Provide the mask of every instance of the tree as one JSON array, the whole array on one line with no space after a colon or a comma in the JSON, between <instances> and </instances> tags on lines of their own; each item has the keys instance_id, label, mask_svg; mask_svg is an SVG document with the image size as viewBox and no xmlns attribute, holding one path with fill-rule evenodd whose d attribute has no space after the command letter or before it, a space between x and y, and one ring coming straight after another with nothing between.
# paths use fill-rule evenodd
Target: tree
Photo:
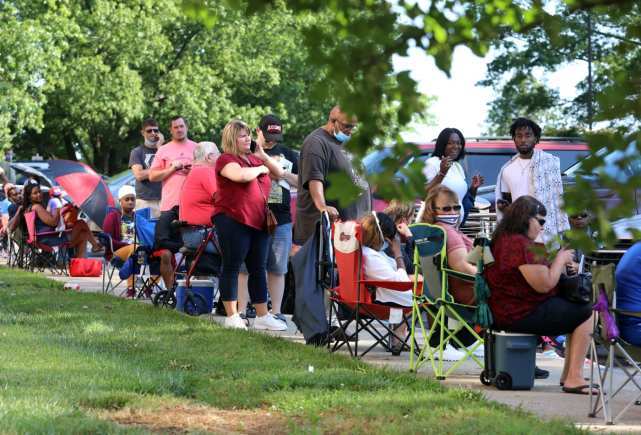
<instances>
[{"instance_id":1,"label":"tree","mask_svg":"<svg viewBox=\"0 0 641 435\"><path fill-rule=\"evenodd\" d=\"M328 69L328 80L331 84L317 87L318 92L334 96L346 110L360 118L359 132L346 146L357 155L361 155L391 130L396 131L411 120L412 114L423 112L424 105L414 81L406 71L394 72L391 61L393 56L404 56L410 47L416 47L433 56L438 67L448 74L454 47L465 44L477 55L484 56L491 45L511 34L544 33L550 41L561 41L564 36L564 17L548 13L541 1L481 0L456 0L441 2L346 0L291 0L286 3L295 11L321 13L328 15L328 21L304 30L307 51L314 53L313 62ZM637 46L641 32L637 3L630 0L565 0L568 17L580 20L585 10L600 18L605 17L621 24L610 55L615 72L599 84L593 121L606 121L615 127L627 121L627 126L588 137L592 150L623 148L633 138L641 139L637 124L641 116L641 87L637 77L630 77L630 72L639 71L639 57L632 45ZM604 211L601 204L595 204L595 194L579 183L581 190L566 196L566 209L571 212L581 210L588 204L595 207L603 230L599 235L608 240L608 220L627 211L624 207ZM385 189L385 194L412 199L422 194L424 180L417 167L410 170L410 183ZM397 168L398 162L411 148L398 137L393 156L385 161L386 171L381 175L369 180L379 186L389 186L389 178ZM275 1L253 0L230 0L238 9L252 13L262 13L274 6ZM514 84L515 89L535 90L549 101L555 97L525 74L523 82ZM624 198L629 197L631 186L623 186L606 179ZM197 0L191 0L192 6L207 16L207 6ZM547 62L546 56L526 58L533 66ZM599 156L595 156L589 166L593 168L601 164ZM395 117L390 119L388 107L395 107ZM341 196L335 190L348 190L335 184L334 195ZM638 186L641 180L634 180Z\"/></svg>"},{"instance_id":2,"label":"tree","mask_svg":"<svg viewBox=\"0 0 641 435\"><path fill-rule=\"evenodd\" d=\"M324 80L325 68L311 66L303 49L301 31L313 21L322 21L322 17L294 15L280 3L267 13L247 18L235 9L213 1L209 10L212 26L208 27L192 19L177 0L133 0L125 2L94 0L89 2L61 2L35 3L27 1L3 2L0 6L4 18L2 26L26 27L27 23L36 29L31 44L10 41L0 43L2 57L12 49L26 58L38 60L37 44L46 42L44 61L35 63L29 72L19 63L6 65L24 76L39 75L42 79L31 83L31 92L41 96L20 112L18 102L3 99L3 115L17 120L5 123L5 140L13 139L15 152L24 158L35 152L48 156L71 158L82 157L101 171L111 173L126 166L130 149L140 142L139 127L142 118L156 116L167 136L168 119L175 114L182 114L190 121L190 136L197 140L216 139L225 124L233 117L240 117L253 126L266 112L275 112L285 120L286 141L297 147L308 132L323 123L331 105L330 99L311 93L311 84ZM14 85L6 80L13 93ZM25 51L33 45L33 52Z\"/></svg>"}]
</instances>

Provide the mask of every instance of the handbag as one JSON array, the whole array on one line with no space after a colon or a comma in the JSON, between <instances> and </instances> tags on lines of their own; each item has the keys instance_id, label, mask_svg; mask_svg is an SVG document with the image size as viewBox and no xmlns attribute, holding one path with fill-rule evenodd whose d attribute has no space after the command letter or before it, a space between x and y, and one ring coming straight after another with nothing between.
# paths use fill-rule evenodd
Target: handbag
<instances>
[{"instance_id":1,"label":"handbag","mask_svg":"<svg viewBox=\"0 0 641 435\"><path fill-rule=\"evenodd\" d=\"M71 258L70 264L69 271L70 276L75 277L100 277L102 274L102 260L83 258Z\"/></svg>"},{"instance_id":2,"label":"handbag","mask_svg":"<svg viewBox=\"0 0 641 435\"><path fill-rule=\"evenodd\" d=\"M579 266L579 273L571 275L565 274L566 273L561 274L557 287L559 292L559 295L570 302L574 303L583 304L592 302L592 277L591 273L583 272L584 258L582 256Z\"/></svg>"},{"instance_id":3,"label":"handbag","mask_svg":"<svg viewBox=\"0 0 641 435\"><path fill-rule=\"evenodd\" d=\"M265 202L265 227L268 234L272 235L275 231L278 224L276 217L269 207L267 198L264 193L258 179L256 179L260 190Z\"/></svg>"}]
</instances>

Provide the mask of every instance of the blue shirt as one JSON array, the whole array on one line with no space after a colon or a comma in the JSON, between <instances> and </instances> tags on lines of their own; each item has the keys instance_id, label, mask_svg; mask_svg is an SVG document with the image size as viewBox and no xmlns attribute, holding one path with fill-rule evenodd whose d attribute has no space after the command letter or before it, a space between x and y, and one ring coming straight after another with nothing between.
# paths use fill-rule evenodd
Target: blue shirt
<instances>
[{"instance_id":1,"label":"blue shirt","mask_svg":"<svg viewBox=\"0 0 641 435\"><path fill-rule=\"evenodd\" d=\"M631 246L621 259L616 269L615 275L617 288L616 293L616 308L629 311L641 311L641 241ZM622 338L632 344L637 346L641 345L641 318L630 316L618 315L617 318Z\"/></svg>"},{"instance_id":2,"label":"blue shirt","mask_svg":"<svg viewBox=\"0 0 641 435\"><path fill-rule=\"evenodd\" d=\"M0 215L8 215L8 210L11 203L8 199L3 199L5 200L0 201Z\"/></svg>"}]
</instances>

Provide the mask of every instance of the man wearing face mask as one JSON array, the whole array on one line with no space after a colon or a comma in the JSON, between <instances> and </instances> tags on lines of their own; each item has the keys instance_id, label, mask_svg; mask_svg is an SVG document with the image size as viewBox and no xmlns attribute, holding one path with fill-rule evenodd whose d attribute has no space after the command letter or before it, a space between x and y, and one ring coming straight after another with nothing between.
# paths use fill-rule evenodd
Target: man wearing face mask
<instances>
[{"instance_id":1,"label":"man wearing face mask","mask_svg":"<svg viewBox=\"0 0 641 435\"><path fill-rule=\"evenodd\" d=\"M371 201L369 185L353 168L351 155L346 151L344 145L349 139L356 125L356 120L344 113L339 106L335 106L330 112L328 120L326 124L310 133L304 141L300 152L297 207L294 234L294 243L301 246L312 236L315 224L318 220L321 212L326 211L332 219L352 220L364 215L371 210ZM327 201L325 193L330 184L329 177L332 173L346 173L352 181L362 192L354 202L341 209L335 201Z\"/></svg>"},{"instance_id":2,"label":"man wearing face mask","mask_svg":"<svg viewBox=\"0 0 641 435\"><path fill-rule=\"evenodd\" d=\"M153 182L149 180L149 169L152 163L158 148L163 144L163 137L159 129L158 123L153 118L148 118L143 121L141 132L145 142L132 150L130 154L129 165L136 180L135 185L136 209L151 208L153 217L158 217L160 214L159 204L161 196L161 182Z\"/></svg>"},{"instance_id":3,"label":"man wearing face mask","mask_svg":"<svg viewBox=\"0 0 641 435\"><path fill-rule=\"evenodd\" d=\"M547 243L570 228L568 217L562 208L563 187L562 183L559 157L534 148L541 138L541 127L531 120L524 118L517 118L510 127L510 133L518 153L502 167L497 178L495 193L497 209L497 220L501 219L503 209L520 197L526 195L531 195L545 205L547 212L546 221L543 232L534 240L539 243Z\"/></svg>"}]
</instances>

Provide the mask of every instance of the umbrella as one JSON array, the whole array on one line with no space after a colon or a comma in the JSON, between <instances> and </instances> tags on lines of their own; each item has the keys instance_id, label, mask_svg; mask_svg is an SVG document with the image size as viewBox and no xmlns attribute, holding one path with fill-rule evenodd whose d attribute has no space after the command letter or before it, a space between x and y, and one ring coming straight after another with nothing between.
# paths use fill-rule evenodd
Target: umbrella
<instances>
[{"instance_id":1,"label":"umbrella","mask_svg":"<svg viewBox=\"0 0 641 435\"><path fill-rule=\"evenodd\" d=\"M109 207L116 207L112 194L102 179L102 177L86 164L80 162L65 160L48 160L49 168L48 172L53 179L65 190L67 194L78 207L98 226L102 227L106 215Z\"/></svg>"}]
</instances>

